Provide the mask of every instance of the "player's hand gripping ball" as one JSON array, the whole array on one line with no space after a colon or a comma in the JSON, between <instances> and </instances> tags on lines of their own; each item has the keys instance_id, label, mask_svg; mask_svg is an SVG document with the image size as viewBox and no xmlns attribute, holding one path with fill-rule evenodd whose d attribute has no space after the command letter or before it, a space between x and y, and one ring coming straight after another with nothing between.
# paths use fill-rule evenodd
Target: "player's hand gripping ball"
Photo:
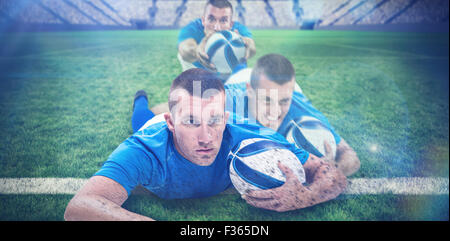
<instances>
[{"instance_id":1,"label":"player's hand gripping ball","mask_svg":"<svg viewBox=\"0 0 450 241\"><path fill-rule=\"evenodd\" d=\"M228 157L231 160L230 165L230 177L234 187L241 194L245 194L251 190L264 190L279 187L287 180L278 166L278 161L292 170L302 184L306 181L303 167L297 156L283 145L277 142L271 140L258 138L253 138L244 140L236 147L232 151Z\"/></svg>"}]
</instances>

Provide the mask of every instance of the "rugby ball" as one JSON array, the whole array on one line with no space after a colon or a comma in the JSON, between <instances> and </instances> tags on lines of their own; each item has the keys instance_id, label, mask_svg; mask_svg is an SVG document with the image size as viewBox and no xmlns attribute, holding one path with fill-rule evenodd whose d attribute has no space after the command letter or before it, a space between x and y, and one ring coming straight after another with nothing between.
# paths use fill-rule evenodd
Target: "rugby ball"
<instances>
[{"instance_id":1,"label":"rugby ball","mask_svg":"<svg viewBox=\"0 0 450 241\"><path fill-rule=\"evenodd\" d=\"M245 139L236 147L231 151L228 157L230 161L230 178L234 187L241 195L251 190L263 190L275 188L283 185L286 179L284 175L278 166L278 161L290 168L299 179L301 183L305 183L305 173L302 164L295 154L288 149L282 144L271 140L259 138Z\"/></svg>"},{"instance_id":2,"label":"rugby ball","mask_svg":"<svg viewBox=\"0 0 450 241\"><path fill-rule=\"evenodd\" d=\"M237 33L227 30L217 32L210 36L206 43L205 47L205 51L209 58L211 63L215 65L217 72L224 74L230 74L236 66L240 64L245 55L246 50L245 45L241 37Z\"/></svg>"},{"instance_id":3,"label":"rugby ball","mask_svg":"<svg viewBox=\"0 0 450 241\"><path fill-rule=\"evenodd\" d=\"M324 140L330 145L333 156L335 156L336 152L336 142L334 136L327 126L317 119L313 117L309 116L304 116L291 121L289 128L286 135L286 138L289 142L294 143L299 147L316 156L321 157L325 156L325 151Z\"/></svg>"}]
</instances>

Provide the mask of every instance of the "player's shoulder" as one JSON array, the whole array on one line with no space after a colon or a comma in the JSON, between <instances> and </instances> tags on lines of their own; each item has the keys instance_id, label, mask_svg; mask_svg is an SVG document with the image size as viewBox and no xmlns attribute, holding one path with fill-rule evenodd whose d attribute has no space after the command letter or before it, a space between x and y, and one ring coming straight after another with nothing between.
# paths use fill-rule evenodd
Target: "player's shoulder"
<instances>
[{"instance_id":1,"label":"player's shoulder","mask_svg":"<svg viewBox=\"0 0 450 241\"><path fill-rule=\"evenodd\" d=\"M233 24L232 30L238 30L241 36L252 38L252 34L248 28L244 25L241 23L237 21L234 21Z\"/></svg>"},{"instance_id":2,"label":"player's shoulder","mask_svg":"<svg viewBox=\"0 0 450 241\"><path fill-rule=\"evenodd\" d=\"M170 131L165 120L160 118L161 114L154 117L150 120L138 131L131 136L127 141L140 148L144 150L149 150L154 151L160 149L165 149L165 147L169 142L170 135Z\"/></svg>"},{"instance_id":3,"label":"player's shoulder","mask_svg":"<svg viewBox=\"0 0 450 241\"><path fill-rule=\"evenodd\" d=\"M189 31L192 32L194 30L203 31L204 28L202 22L200 18L198 18L189 22L188 24L181 28L181 32L185 31Z\"/></svg>"},{"instance_id":4,"label":"player's shoulder","mask_svg":"<svg viewBox=\"0 0 450 241\"><path fill-rule=\"evenodd\" d=\"M290 107L289 113L296 116L307 115L315 116L318 115L321 117L323 116L323 113L313 106L310 100L302 93L295 91L293 93L292 100L291 109Z\"/></svg>"},{"instance_id":5,"label":"player's shoulder","mask_svg":"<svg viewBox=\"0 0 450 241\"><path fill-rule=\"evenodd\" d=\"M204 35L204 28L200 18L196 19L195 19L190 22L185 26L181 28L178 37L178 43L179 43L187 39L192 38L199 42Z\"/></svg>"},{"instance_id":6,"label":"player's shoulder","mask_svg":"<svg viewBox=\"0 0 450 241\"><path fill-rule=\"evenodd\" d=\"M230 113L230 118L227 124L227 129L231 137L235 142L239 142L244 139L255 138L266 138L282 142L287 142L283 136L275 131L271 129L258 124L255 120L247 118L242 117L234 113Z\"/></svg>"}]
</instances>

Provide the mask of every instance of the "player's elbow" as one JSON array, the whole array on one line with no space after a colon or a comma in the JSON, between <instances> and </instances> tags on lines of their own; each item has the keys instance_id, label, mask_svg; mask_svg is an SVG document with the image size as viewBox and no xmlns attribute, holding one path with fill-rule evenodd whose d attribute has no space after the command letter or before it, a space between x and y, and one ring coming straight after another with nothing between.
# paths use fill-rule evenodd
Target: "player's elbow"
<instances>
[{"instance_id":1,"label":"player's elbow","mask_svg":"<svg viewBox=\"0 0 450 241\"><path fill-rule=\"evenodd\" d=\"M64 220L67 221L75 221L80 220L79 214L84 212L82 203L84 203L81 199L84 197L76 196L72 198L72 199L68 204L65 210L64 216Z\"/></svg>"},{"instance_id":2,"label":"player's elbow","mask_svg":"<svg viewBox=\"0 0 450 241\"><path fill-rule=\"evenodd\" d=\"M73 221L75 220L74 215L76 207L75 209L74 204L74 202L73 204L74 199L72 199L67 206L64 213L64 220L67 221Z\"/></svg>"}]
</instances>

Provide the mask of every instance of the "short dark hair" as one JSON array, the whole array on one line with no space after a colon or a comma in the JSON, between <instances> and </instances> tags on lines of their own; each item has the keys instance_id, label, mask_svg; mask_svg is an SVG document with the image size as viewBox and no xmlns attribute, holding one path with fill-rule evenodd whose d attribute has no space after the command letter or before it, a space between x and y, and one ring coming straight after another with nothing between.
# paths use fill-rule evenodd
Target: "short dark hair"
<instances>
[{"instance_id":1,"label":"short dark hair","mask_svg":"<svg viewBox=\"0 0 450 241\"><path fill-rule=\"evenodd\" d=\"M285 57L279 54L272 53L265 55L258 59L256 64L252 71L251 76L250 83L252 88L257 88L259 84L260 75L264 74L267 78L280 85L284 84L290 81L295 75L295 71L293 66L291 62Z\"/></svg>"},{"instance_id":2,"label":"short dark hair","mask_svg":"<svg viewBox=\"0 0 450 241\"><path fill-rule=\"evenodd\" d=\"M215 73L202 69L198 68L194 68L185 71L175 78L171 86L169 93L169 110L172 111L172 107L178 103L178 100L171 99L171 95L174 90L179 89L184 89L192 96L204 97L206 91L216 90L218 92L225 92L224 86L222 81ZM200 89L197 91L193 90L195 89L194 82L198 82Z\"/></svg>"},{"instance_id":3,"label":"short dark hair","mask_svg":"<svg viewBox=\"0 0 450 241\"><path fill-rule=\"evenodd\" d=\"M207 4L205 6L206 9L206 6L211 5L217 8L221 8L219 9L226 8L230 8L233 14L233 7L231 3L227 0L208 0Z\"/></svg>"}]
</instances>

